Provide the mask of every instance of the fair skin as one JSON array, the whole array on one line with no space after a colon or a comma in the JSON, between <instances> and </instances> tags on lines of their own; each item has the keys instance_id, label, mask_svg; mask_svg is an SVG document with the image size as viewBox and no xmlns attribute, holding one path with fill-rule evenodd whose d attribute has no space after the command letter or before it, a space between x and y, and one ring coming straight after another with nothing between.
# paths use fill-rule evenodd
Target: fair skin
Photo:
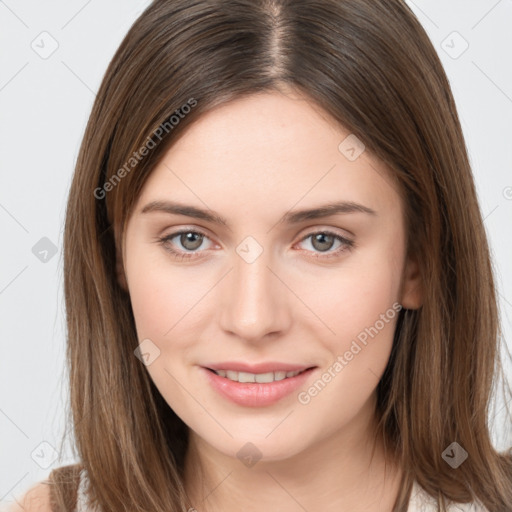
<instances>
[{"instance_id":1,"label":"fair skin","mask_svg":"<svg viewBox=\"0 0 512 512\"><path fill-rule=\"evenodd\" d=\"M186 458L185 486L191 505L199 512L229 512L242 510L390 512L399 490L400 468L389 461L385 476L382 442L374 436L376 387L389 359L397 315L393 315L327 385L305 405L295 392L266 407L247 407L229 401L210 386L201 367L219 361L244 361L250 363L277 361L316 366L299 391L307 390L347 351L360 333L377 321L397 303L410 310L421 306L421 289L416 263L406 258L402 200L387 168L365 151L352 162L337 147L349 134L310 101L291 92L258 94L222 105L195 121L173 145L145 183L126 228L118 265L120 283L130 294L139 342L148 338L161 353L146 368L163 397L190 429L190 443ZM291 224L277 222L287 213L340 201L355 202L376 212L351 211ZM215 212L227 220L229 227L202 219L160 211L141 212L151 201L172 201ZM264 251L249 264L236 250L250 236ZM250 441L262 456L249 468L236 453ZM204 238L173 237L163 244L158 241L182 228L205 234ZM353 241L353 248L333 237L317 241L313 235L327 231ZM188 259L173 256L165 247L194 255ZM200 466L205 479L198 478Z\"/></svg>"},{"instance_id":2,"label":"fair skin","mask_svg":"<svg viewBox=\"0 0 512 512\"><path fill-rule=\"evenodd\" d=\"M295 392L266 407L248 407L230 402L209 385L200 366L222 361L275 361L316 365L303 389L307 389L350 345L357 335L398 302L408 309L421 305L417 266L405 258L405 234L401 199L388 171L366 151L352 162L337 147L348 134L310 101L290 92L260 94L225 104L202 116L176 141L145 183L125 232L121 281L130 294L139 341L149 338L161 354L146 368L164 398L190 429L190 444L186 460L186 489L197 511L280 510L390 511L398 493L399 468L392 468L384 480L384 458L380 442L370 465L374 423L375 389L389 358L397 316L384 327L317 396L306 405L299 403ZM343 200L356 202L374 210L375 216L364 212L341 213L296 224L277 223L285 213ZM149 202L170 200L215 212L226 219L230 228L207 220L160 211L141 212ZM319 245L306 235L327 230L354 241L355 246L327 259L343 244L333 238ZM238 245L250 235L264 251L250 264L236 252ZM235 455L249 441L261 452L261 459L249 468ZM174 236L163 245L157 241L183 228L198 231L206 236ZM174 257L165 247L169 246L181 253L194 254L189 260ZM197 479L199 465L205 469L205 481Z\"/></svg>"},{"instance_id":3,"label":"fair skin","mask_svg":"<svg viewBox=\"0 0 512 512\"><path fill-rule=\"evenodd\" d=\"M30 488L20 499L19 499L10 504L8 512L52 512L52 509L50 505L50 488L48 483L40 482Z\"/></svg>"}]
</instances>

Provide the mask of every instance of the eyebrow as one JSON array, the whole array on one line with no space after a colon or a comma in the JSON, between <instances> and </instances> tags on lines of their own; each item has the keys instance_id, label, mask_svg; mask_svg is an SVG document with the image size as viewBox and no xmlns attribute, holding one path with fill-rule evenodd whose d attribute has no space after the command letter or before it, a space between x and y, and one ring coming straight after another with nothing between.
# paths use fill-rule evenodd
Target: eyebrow
<instances>
[{"instance_id":1,"label":"eyebrow","mask_svg":"<svg viewBox=\"0 0 512 512\"><path fill-rule=\"evenodd\" d=\"M314 208L291 211L284 214L277 224L295 224L310 220L318 219L338 214L363 213L375 216L378 215L376 211L368 207L358 203L350 201L341 201L343 202L328 203ZM144 206L140 212L142 214L153 212L161 212L192 217L230 228L227 220L216 212L173 201L156 200L151 202Z\"/></svg>"}]
</instances>

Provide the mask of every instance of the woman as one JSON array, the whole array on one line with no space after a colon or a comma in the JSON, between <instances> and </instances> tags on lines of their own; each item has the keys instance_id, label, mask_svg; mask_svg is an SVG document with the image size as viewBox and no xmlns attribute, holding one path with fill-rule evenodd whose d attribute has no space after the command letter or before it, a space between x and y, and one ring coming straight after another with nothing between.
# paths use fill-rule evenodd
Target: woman
<instances>
[{"instance_id":1,"label":"woman","mask_svg":"<svg viewBox=\"0 0 512 512\"><path fill-rule=\"evenodd\" d=\"M492 448L486 413L495 385L495 362L499 363L497 306L489 251L462 132L447 78L428 37L406 4L400 0L208 1L154 1L134 24L111 62L97 96L81 148L70 193L65 228L65 277L72 418L80 464L54 469L48 483L27 494L51 510L231 511L241 509L387 511L442 510L512 511L512 458Z\"/></svg>"}]
</instances>

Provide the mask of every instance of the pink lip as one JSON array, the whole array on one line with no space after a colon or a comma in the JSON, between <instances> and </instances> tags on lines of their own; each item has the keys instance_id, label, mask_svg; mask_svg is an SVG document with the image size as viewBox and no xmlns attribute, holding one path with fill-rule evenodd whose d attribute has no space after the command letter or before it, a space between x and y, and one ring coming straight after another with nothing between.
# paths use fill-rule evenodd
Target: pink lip
<instances>
[{"instance_id":1,"label":"pink lip","mask_svg":"<svg viewBox=\"0 0 512 512\"><path fill-rule=\"evenodd\" d=\"M293 371L302 371L315 366L313 365L301 365L276 362L268 362L250 365L246 363L233 361L231 362L223 362L216 364L209 364L204 366L207 368L217 370L227 370L252 373L256 374L280 371L290 372Z\"/></svg>"},{"instance_id":2,"label":"pink lip","mask_svg":"<svg viewBox=\"0 0 512 512\"><path fill-rule=\"evenodd\" d=\"M224 397L239 405L249 407L260 407L270 405L278 401L296 390L306 382L314 368L310 368L295 376L278 381L267 383L239 383L218 375L214 372L207 368L201 367L201 370L205 375L212 387ZM258 371L253 373L266 373ZM296 370L286 370L289 371L298 371Z\"/></svg>"}]
</instances>

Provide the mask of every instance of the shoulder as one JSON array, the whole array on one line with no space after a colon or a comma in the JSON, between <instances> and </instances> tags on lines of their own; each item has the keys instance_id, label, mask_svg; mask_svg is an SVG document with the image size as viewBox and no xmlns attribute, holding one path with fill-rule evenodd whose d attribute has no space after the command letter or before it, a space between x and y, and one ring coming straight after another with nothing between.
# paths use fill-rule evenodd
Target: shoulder
<instances>
[{"instance_id":1,"label":"shoulder","mask_svg":"<svg viewBox=\"0 0 512 512\"><path fill-rule=\"evenodd\" d=\"M6 511L8 512L52 512L50 501L50 486L47 480L36 484L31 488Z\"/></svg>"},{"instance_id":2,"label":"shoulder","mask_svg":"<svg viewBox=\"0 0 512 512\"><path fill-rule=\"evenodd\" d=\"M55 507L66 510L74 510L77 503L77 495L80 495L84 482L83 468L79 463L55 468L46 479L35 484L12 504L13 505L4 512L51 512Z\"/></svg>"}]
</instances>

